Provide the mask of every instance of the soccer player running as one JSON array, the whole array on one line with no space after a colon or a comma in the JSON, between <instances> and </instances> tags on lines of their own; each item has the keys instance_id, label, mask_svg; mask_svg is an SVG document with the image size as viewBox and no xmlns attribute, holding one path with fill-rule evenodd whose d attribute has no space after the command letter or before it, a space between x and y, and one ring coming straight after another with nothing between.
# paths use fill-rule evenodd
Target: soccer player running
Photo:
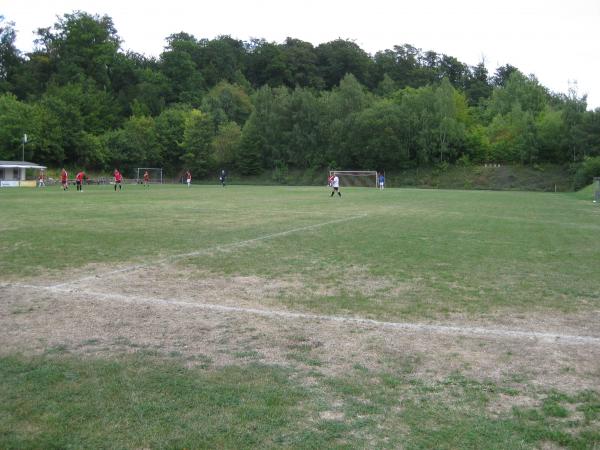
<instances>
[{"instance_id":1,"label":"soccer player running","mask_svg":"<svg viewBox=\"0 0 600 450\"><path fill-rule=\"evenodd\" d=\"M222 187L225 187L226 183L226 173L224 169L220 171L222 172L221 173L219 179L222 185Z\"/></svg>"},{"instance_id":2,"label":"soccer player running","mask_svg":"<svg viewBox=\"0 0 600 450\"><path fill-rule=\"evenodd\" d=\"M115 193L117 190L117 184L120 192L122 188L122 176L118 169L115 169L114 172L114 187Z\"/></svg>"},{"instance_id":3,"label":"soccer player running","mask_svg":"<svg viewBox=\"0 0 600 450\"><path fill-rule=\"evenodd\" d=\"M143 178L143 182L145 187L149 187L149 181L150 179L148 171L146 170L144 173Z\"/></svg>"},{"instance_id":4,"label":"soccer player running","mask_svg":"<svg viewBox=\"0 0 600 450\"><path fill-rule=\"evenodd\" d=\"M192 176L191 178L191 173L188 169L186 172L186 176L187 186L189 188L191 184Z\"/></svg>"},{"instance_id":5,"label":"soccer player running","mask_svg":"<svg viewBox=\"0 0 600 450\"><path fill-rule=\"evenodd\" d=\"M82 190L83 181L85 178L85 174L83 171L79 171L81 172L78 172L75 179L76 179L76 190L80 192L84 192Z\"/></svg>"},{"instance_id":6,"label":"soccer player running","mask_svg":"<svg viewBox=\"0 0 600 450\"><path fill-rule=\"evenodd\" d=\"M339 190L339 179L336 173L334 176L331 182L332 191L330 196L333 197L336 192L339 196L340 197L341 197L341 193Z\"/></svg>"},{"instance_id":7,"label":"soccer player running","mask_svg":"<svg viewBox=\"0 0 600 450\"><path fill-rule=\"evenodd\" d=\"M68 175L67 171L63 168L61 172L60 179L61 177L61 183L63 190L68 190Z\"/></svg>"}]
</instances>

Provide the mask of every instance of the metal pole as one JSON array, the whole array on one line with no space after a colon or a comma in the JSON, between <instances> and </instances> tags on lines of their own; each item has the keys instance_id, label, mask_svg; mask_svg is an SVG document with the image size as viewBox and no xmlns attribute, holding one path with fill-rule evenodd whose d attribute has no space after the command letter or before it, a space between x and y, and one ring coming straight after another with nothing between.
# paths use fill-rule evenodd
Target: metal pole
<instances>
[{"instance_id":1,"label":"metal pole","mask_svg":"<svg viewBox=\"0 0 600 450\"><path fill-rule=\"evenodd\" d=\"M27 134L23 134L22 141L22 160L24 163L24 148L25 144L27 141Z\"/></svg>"}]
</instances>

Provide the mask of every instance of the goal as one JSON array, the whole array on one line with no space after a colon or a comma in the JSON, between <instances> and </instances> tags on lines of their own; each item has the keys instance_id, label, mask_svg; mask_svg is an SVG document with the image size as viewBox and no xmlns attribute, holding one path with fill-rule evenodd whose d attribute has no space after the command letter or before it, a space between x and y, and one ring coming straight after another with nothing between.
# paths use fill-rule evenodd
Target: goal
<instances>
[{"instance_id":1,"label":"goal","mask_svg":"<svg viewBox=\"0 0 600 450\"><path fill-rule=\"evenodd\" d=\"M136 168L136 183L138 184L143 183L143 177L145 172L147 171L150 179L150 183L159 184L163 184L163 168Z\"/></svg>"},{"instance_id":2,"label":"goal","mask_svg":"<svg viewBox=\"0 0 600 450\"><path fill-rule=\"evenodd\" d=\"M340 181L340 185L347 187L378 187L378 175L377 171L350 171L330 170L330 176L337 175Z\"/></svg>"}]
</instances>

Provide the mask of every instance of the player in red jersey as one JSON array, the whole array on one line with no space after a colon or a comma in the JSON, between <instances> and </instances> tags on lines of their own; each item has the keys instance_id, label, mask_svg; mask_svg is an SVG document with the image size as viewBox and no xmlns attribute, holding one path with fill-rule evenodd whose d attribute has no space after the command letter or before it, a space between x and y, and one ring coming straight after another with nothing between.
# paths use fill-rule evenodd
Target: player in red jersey
<instances>
[{"instance_id":1,"label":"player in red jersey","mask_svg":"<svg viewBox=\"0 0 600 450\"><path fill-rule=\"evenodd\" d=\"M114 186L115 192L117 189L117 184L119 188L119 191L121 191L122 185L121 186L122 180L122 176L118 169L115 169L114 172Z\"/></svg>"},{"instance_id":2,"label":"player in red jersey","mask_svg":"<svg viewBox=\"0 0 600 450\"><path fill-rule=\"evenodd\" d=\"M67 171L63 168L61 172L60 179L61 177L61 184L63 188L63 190L68 190L68 175Z\"/></svg>"},{"instance_id":3,"label":"player in red jersey","mask_svg":"<svg viewBox=\"0 0 600 450\"><path fill-rule=\"evenodd\" d=\"M149 181L150 179L148 171L146 170L144 173L143 178L143 182L145 187L149 187Z\"/></svg>"},{"instance_id":4,"label":"player in red jersey","mask_svg":"<svg viewBox=\"0 0 600 450\"><path fill-rule=\"evenodd\" d=\"M76 179L76 187L77 191L82 192L82 189L83 181L85 178L85 174L83 171L79 171L81 172L78 172L75 179Z\"/></svg>"}]
</instances>

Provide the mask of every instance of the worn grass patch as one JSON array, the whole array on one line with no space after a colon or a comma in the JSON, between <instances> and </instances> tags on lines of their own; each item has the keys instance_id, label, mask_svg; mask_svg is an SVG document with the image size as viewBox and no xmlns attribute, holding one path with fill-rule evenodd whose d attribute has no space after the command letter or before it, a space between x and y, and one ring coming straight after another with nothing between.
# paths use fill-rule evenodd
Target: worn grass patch
<instances>
[{"instance_id":1,"label":"worn grass patch","mask_svg":"<svg viewBox=\"0 0 600 450\"><path fill-rule=\"evenodd\" d=\"M110 267L117 269L138 264L176 264L180 274L195 268L229 280L236 286L251 285L253 281L279 289L281 302L294 308L329 314L344 313L380 318L436 318L458 314L553 311L563 314L598 309L600 290L595 280L600 279L600 267L590 262L600 259L600 243L590 238L600 230L593 205L564 194L505 192L346 189L343 199L331 199L323 188L231 187L225 190L207 186L185 189L175 186L159 186L149 191L130 186L119 195L104 187L91 187L82 194L52 190L1 190L0 201L10 212L1 225L4 245L0 249L0 280L15 280L32 277L60 281L84 277ZM145 289L152 289L151 280L146 280ZM277 279L289 285L276 286Z\"/></svg>"},{"instance_id":2,"label":"worn grass patch","mask_svg":"<svg viewBox=\"0 0 600 450\"><path fill-rule=\"evenodd\" d=\"M527 387L520 388L489 382L476 381L457 374L439 381L423 380L401 367L397 370L375 371L359 366L343 377L314 377L312 372L300 372L273 366L255 365L225 367L218 370L185 369L177 357L164 361L138 355L112 360L82 360L54 355L34 358L6 357L0 359L0 391L3 401L0 407L0 447L5 448L174 448L438 448L442 449L537 448L548 442L567 448L596 448L600 443L600 395L590 390L570 394Z\"/></svg>"}]
</instances>

